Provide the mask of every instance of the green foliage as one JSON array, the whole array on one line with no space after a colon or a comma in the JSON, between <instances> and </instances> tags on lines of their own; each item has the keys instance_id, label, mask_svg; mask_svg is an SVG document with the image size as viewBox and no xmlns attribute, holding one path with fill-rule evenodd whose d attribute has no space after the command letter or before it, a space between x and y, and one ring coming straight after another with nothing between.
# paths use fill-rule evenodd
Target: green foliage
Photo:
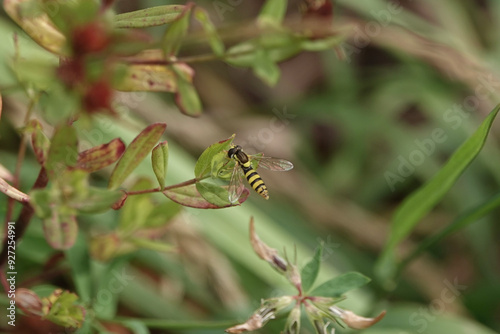
<instances>
[{"instance_id":1,"label":"green foliage","mask_svg":"<svg viewBox=\"0 0 500 334\"><path fill-rule=\"evenodd\" d=\"M313 258L303 267L301 273L302 283L302 287L307 294L314 284L319 273L320 266L322 257L323 248L323 244L319 244L321 245L317 248Z\"/></svg>"},{"instance_id":2,"label":"green foliage","mask_svg":"<svg viewBox=\"0 0 500 334\"><path fill-rule=\"evenodd\" d=\"M339 297L349 291L355 289L359 288L365 285L370 282L369 278L359 273L355 272L349 272L336 277L322 284L314 289L310 294L314 296L334 297Z\"/></svg>"},{"instance_id":3,"label":"green foliage","mask_svg":"<svg viewBox=\"0 0 500 334\"><path fill-rule=\"evenodd\" d=\"M163 5L125 13L114 15L114 26L117 28L142 28L167 24L176 20L179 15L183 13L185 6L179 5Z\"/></svg>"},{"instance_id":4,"label":"green foliage","mask_svg":"<svg viewBox=\"0 0 500 334\"><path fill-rule=\"evenodd\" d=\"M161 188L164 188L165 184L165 179L167 171L168 163L168 143L169 142L165 141L160 143L153 149L152 154L152 164L153 170Z\"/></svg>"}]
</instances>

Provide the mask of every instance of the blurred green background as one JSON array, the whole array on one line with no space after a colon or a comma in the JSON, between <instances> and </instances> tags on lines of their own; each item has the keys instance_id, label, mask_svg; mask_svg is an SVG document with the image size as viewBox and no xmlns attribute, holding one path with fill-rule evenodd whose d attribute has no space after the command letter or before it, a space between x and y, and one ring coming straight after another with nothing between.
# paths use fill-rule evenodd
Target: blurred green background
<instances>
[{"instance_id":1,"label":"blurred green background","mask_svg":"<svg viewBox=\"0 0 500 334\"><path fill-rule=\"evenodd\" d=\"M386 240L391 214L402 200L437 172L454 150L470 136L491 109L500 101L500 1L405 1L399 2L338 0L335 5L335 25L345 30L348 37L339 49L318 53L303 53L281 64L282 75L276 87L268 87L246 69L235 68L218 61L194 64L196 85L203 102L204 114L196 119L178 113L169 94L141 93L119 93L115 105L121 116L119 120L96 116L93 131L81 130L80 143L94 146L120 136L127 144L149 123L166 121L170 155L167 185L192 179L195 160L208 145L236 134L235 143L242 145L249 154L260 152L292 161L296 167L288 173L261 172L271 195L267 202L254 193L241 207L218 210L187 209L170 224L167 237L180 251L166 255L144 250L105 264L91 260L92 283L104 290L116 271L126 270L133 278L109 301L103 299L103 316L117 308L119 315L175 321L244 321L259 305L260 299L290 293L284 280L252 252L248 237L248 221L253 215L260 238L279 250L297 251L299 265L304 265L322 240L325 244L320 281L353 269L375 279L365 288L349 293L340 306L370 317L386 308L386 318L365 333L492 333L500 331L500 310L499 211L445 239L407 267L394 289L387 292L374 276L374 264ZM437 209L424 220L400 250L405 253L461 213L495 194L500 184L500 150L498 138L500 124L496 122L485 148ZM46 262L56 254L45 242L39 220L33 219L28 232L18 247L19 285L43 291L44 285L56 285L72 290L79 284L64 260L52 269ZM27 101L22 93L3 93L4 107L0 124L0 164L14 171L20 137L16 132L23 119ZM16 83L9 66L14 52L12 37L16 30L19 34L21 56L52 60L51 56L29 40L3 12L0 18L0 86L3 92ZM255 18L263 2L221 1L197 1L229 36L230 31ZM80 216L80 248L85 253L86 236L114 227L120 216L119 210L98 215ZM22 169L22 190L29 191L39 168L30 150ZM158 5L158 1L118 1L115 7L118 13ZM150 333L221 333L221 329L178 330L153 329ZM133 176L154 178L148 158ZM266 326L260 333L277 333L284 327L279 320ZM289 1L289 16L297 15L298 1ZM0 217L5 216L6 196L0 196ZM107 176L104 172L94 183L105 187ZM161 37L161 28L149 29L152 36ZM25 318L27 331L36 332ZM302 333L313 333L307 326ZM338 327L338 333L350 332ZM1 297L2 306L9 301Z\"/></svg>"}]
</instances>

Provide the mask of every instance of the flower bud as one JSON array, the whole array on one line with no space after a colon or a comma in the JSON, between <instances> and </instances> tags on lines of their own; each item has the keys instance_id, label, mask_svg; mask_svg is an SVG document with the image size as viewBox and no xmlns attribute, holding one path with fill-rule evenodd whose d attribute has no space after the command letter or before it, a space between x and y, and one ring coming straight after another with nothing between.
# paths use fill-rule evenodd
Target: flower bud
<instances>
[{"instance_id":1,"label":"flower bud","mask_svg":"<svg viewBox=\"0 0 500 334\"><path fill-rule=\"evenodd\" d=\"M250 224L250 238L252 246L257 255L262 259L266 261L274 268L278 271L282 273L286 272L288 267L288 262L284 260L284 259L277 255L277 250L266 245L258 236L255 231L253 217L251 217Z\"/></svg>"}]
</instances>

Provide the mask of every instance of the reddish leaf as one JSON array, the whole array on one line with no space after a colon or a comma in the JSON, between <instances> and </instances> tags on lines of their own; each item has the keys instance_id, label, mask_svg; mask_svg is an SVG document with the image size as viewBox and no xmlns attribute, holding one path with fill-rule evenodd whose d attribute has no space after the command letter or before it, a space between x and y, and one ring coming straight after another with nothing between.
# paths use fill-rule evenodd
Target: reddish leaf
<instances>
[{"instance_id":1,"label":"reddish leaf","mask_svg":"<svg viewBox=\"0 0 500 334\"><path fill-rule=\"evenodd\" d=\"M248 189L245 189L239 199L239 204L229 204L222 206L218 206L211 203L204 199L198 191L195 184L187 186L163 191L166 196L173 201L184 206L202 209L216 209L229 207L241 204L248 198L249 194ZM227 186L223 187L227 189Z\"/></svg>"},{"instance_id":2,"label":"reddish leaf","mask_svg":"<svg viewBox=\"0 0 500 334\"><path fill-rule=\"evenodd\" d=\"M39 15L22 15L27 11L22 9L28 6L38 5L38 1L22 0L4 0L3 5L6 12L33 40L46 49L57 54L64 54L65 52L66 37L58 30L54 26L48 15L45 13L38 13Z\"/></svg>"},{"instance_id":3,"label":"reddish leaf","mask_svg":"<svg viewBox=\"0 0 500 334\"><path fill-rule=\"evenodd\" d=\"M177 92L177 81L174 72L169 68L163 65L133 65L127 65L127 71L125 77L118 83L114 85L114 88L121 91L149 91L172 92Z\"/></svg>"},{"instance_id":4,"label":"reddish leaf","mask_svg":"<svg viewBox=\"0 0 500 334\"><path fill-rule=\"evenodd\" d=\"M59 250L63 250L71 248L75 242L77 237L78 229L76 218L74 215L65 215L58 212L58 210L52 210L52 216L48 218L43 220L43 226L45 238L50 245L54 248Z\"/></svg>"},{"instance_id":5,"label":"reddish leaf","mask_svg":"<svg viewBox=\"0 0 500 334\"><path fill-rule=\"evenodd\" d=\"M119 159L122 155L125 150L125 145L120 138L116 138L109 142L110 143L100 145L89 149L80 153L78 159L76 167L84 170L88 172L94 172L107 166L113 163Z\"/></svg>"},{"instance_id":6,"label":"reddish leaf","mask_svg":"<svg viewBox=\"0 0 500 334\"><path fill-rule=\"evenodd\" d=\"M153 148L161 137L167 126L165 123L154 123L143 130L132 142L127 148L118 163L115 167L109 181L108 188L115 189L120 186L127 176L131 174L132 172Z\"/></svg>"}]
</instances>

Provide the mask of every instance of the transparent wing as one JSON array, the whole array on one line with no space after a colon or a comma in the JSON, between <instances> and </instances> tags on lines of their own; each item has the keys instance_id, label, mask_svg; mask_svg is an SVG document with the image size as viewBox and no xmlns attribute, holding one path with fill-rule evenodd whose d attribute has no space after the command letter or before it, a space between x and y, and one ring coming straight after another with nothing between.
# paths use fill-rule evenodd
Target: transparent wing
<instances>
[{"instance_id":1,"label":"transparent wing","mask_svg":"<svg viewBox=\"0 0 500 334\"><path fill-rule=\"evenodd\" d=\"M229 195L228 198L231 203L236 203L240 197L244 189L243 180L243 174L240 167L238 163L236 163L234 168L233 169L232 173L228 190Z\"/></svg>"},{"instance_id":2,"label":"transparent wing","mask_svg":"<svg viewBox=\"0 0 500 334\"><path fill-rule=\"evenodd\" d=\"M256 157L259 167L262 167L269 170L276 171L286 171L290 170L294 167L292 163L289 161L282 159L275 158L271 157L266 157L265 156L258 158Z\"/></svg>"}]
</instances>

